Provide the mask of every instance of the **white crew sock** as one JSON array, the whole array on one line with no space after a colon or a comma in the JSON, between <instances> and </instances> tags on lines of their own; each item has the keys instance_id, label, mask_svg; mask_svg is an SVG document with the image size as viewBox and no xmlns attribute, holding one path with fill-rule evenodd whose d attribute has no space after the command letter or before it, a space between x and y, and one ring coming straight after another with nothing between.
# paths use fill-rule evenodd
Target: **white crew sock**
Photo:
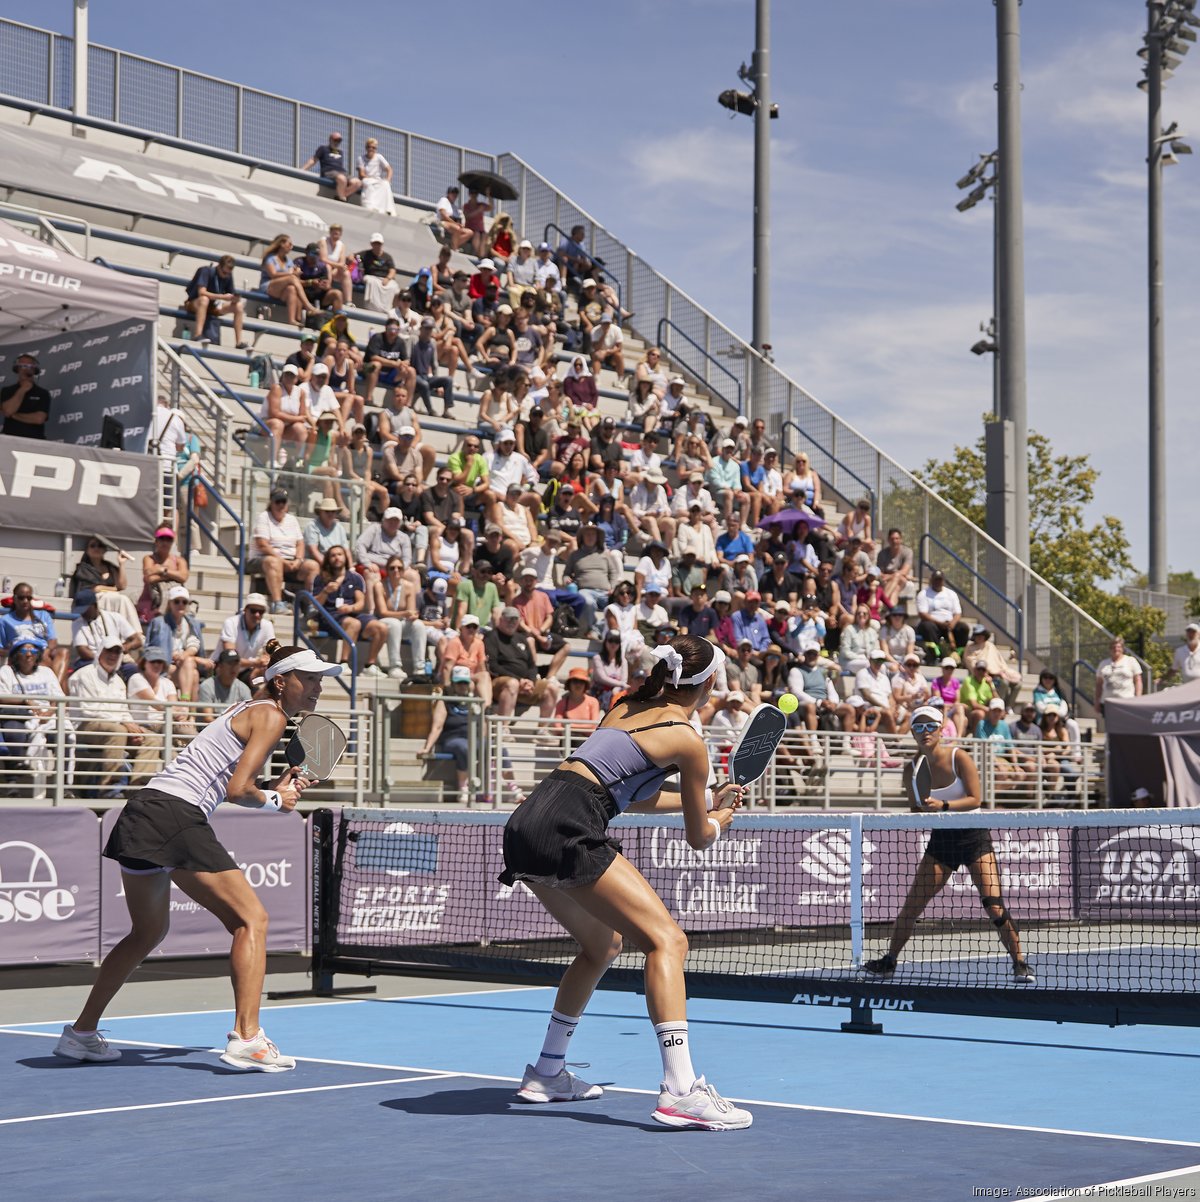
<instances>
[{"instance_id":1,"label":"white crew sock","mask_svg":"<svg viewBox=\"0 0 1200 1202\"><path fill-rule=\"evenodd\" d=\"M533 1069L540 1077L555 1077L565 1066L565 1058L569 1042L580 1020L579 1016L572 1017L552 1010L542 1051Z\"/></svg>"},{"instance_id":2,"label":"white crew sock","mask_svg":"<svg viewBox=\"0 0 1200 1202\"><path fill-rule=\"evenodd\" d=\"M654 1025L654 1029L663 1062L663 1082L668 1092L680 1097L690 1092L697 1078L690 1057L687 1020L678 1020Z\"/></svg>"}]
</instances>

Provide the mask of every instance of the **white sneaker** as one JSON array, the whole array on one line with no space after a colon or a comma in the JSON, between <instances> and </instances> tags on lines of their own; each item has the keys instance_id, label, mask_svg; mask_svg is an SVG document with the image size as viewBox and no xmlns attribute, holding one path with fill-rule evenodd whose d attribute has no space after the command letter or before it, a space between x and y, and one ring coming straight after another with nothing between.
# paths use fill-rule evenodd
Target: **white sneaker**
<instances>
[{"instance_id":1,"label":"white sneaker","mask_svg":"<svg viewBox=\"0 0 1200 1202\"><path fill-rule=\"evenodd\" d=\"M255 1038L245 1041L235 1032L229 1032L226 1051L220 1056L221 1061L234 1068L244 1071L281 1072L296 1068L296 1059L280 1053L276 1045L266 1037L265 1033L260 1026Z\"/></svg>"},{"instance_id":2,"label":"white sneaker","mask_svg":"<svg viewBox=\"0 0 1200 1202\"><path fill-rule=\"evenodd\" d=\"M121 1059L121 1052L111 1047L100 1033L80 1034L69 1024L64 1027L54 1050L56 1055L82 1062L110 1062Z\"/></svg>"},{"instance_id":3,"label":"white sneaker","mask_svg":"<svg viewBox=\"0 0 1200 1202\"><path fill-rule=\"evenodd\" d=\"M390 668L387 673L389 678L400 682L407 682L408 677L402 668L396 666Z\"/></svg>"},{"instance_id":4,"label":"white sneaker","mask_svg":"<svg viewBox=\"0 0 1200 1202\"><path fill-rule=\"evenodd\" d=\"M374 678L382 676L382 672L376 664L369 664L362 669L359 675L362 677Z\"/></svg>"},{"instance_id":5,"label":"white sneaker","mask_svg":"<svg viewBox=\"0 0 1200 1202\"><path fill-rule=\"evenodd\" d=\"M457 798L459 804L466 805L470 803L470 792L468 788L463 788L458 791Z\"/></svg>"},{"instance_id":6,"label":"white sneaker","mask_svg":"<svg viewBox=\"0 0 1200 1202\"><path fill-rule=\"evenodd\" d=\"M278 452L276 458L275 465L277 469L281 470L286 467L288 460L288 454L286 448L281 448Z\"/></svg>"},{"instance_id":7,"label":"white sneaker","mask_svg":"<svg viewBox=\"0 0 1200 1202\"><path fill-rule=\"evenodd\" d=\"M541 1103L582 1100L590 1100L601 1097L604 1091L600 1086L589 1084L572 1073L565 1067L554 1076L544 1077L536 1073L532 1065L527 1064L521 1086L515 1097L527 1103Z\"/></svg>"},{"instance_id":8,"label":"white sneaker","mask_svg":"<svg viewBox=\"0 0 1200 1202\"><path fill-rule=\"evenodd\" d=\"M735 1107L719 1095L713 1086L707 1084L704 1077L699 1077L688 1094L678 1096L670 1094L664 1085L660 1087L658 1107L652 1114L652 1118L665 1125L681 1128L698 1128L710 1130L731 1130L749 1127L753 1120L750 1112Z\"/></svg>"}]
</instances>

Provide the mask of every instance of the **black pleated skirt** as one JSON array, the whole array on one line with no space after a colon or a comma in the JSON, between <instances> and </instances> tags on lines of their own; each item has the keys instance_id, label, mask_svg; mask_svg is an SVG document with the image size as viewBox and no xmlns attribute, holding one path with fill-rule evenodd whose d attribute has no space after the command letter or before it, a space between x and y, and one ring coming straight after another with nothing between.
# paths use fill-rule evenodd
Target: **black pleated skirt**
<instances>
[{"instance_id":1,"label":"black pleated skirt","mask_svg":"<svg viewBox=\"0 0 1200 1202\"><path fill-rule=\"evenodd\" d=\"M943 866L953 871L961 866L970 865L995 849L989 832L987 828L968 828L970 829L938 830L932 832L925 852Z\"/></svg>"},{"instance_id":2,"label":"black pleated skirt","mask_svg":"<svg viewBox=\"0 0 1200 1202\"><path fill-rule=\"evenodd\" d=\"M607 826L619 811L608 788L575 772L559 769L542 780L514 812L503 830L504 871L498 879L507 886L522 881L558 888L578 887L598 880L621 851L621 843L607 835Z\"/></svg>"},{"instance_id":3,"label":"black pleated skirt","mask_svg":"<svg viewBox=\"0 0 1200 1202\"><path fill-rule=\"evenodd\" d=\"M107 840L103 854L131 872L147 872L156 868L211 872L236 870L238 866L228 851L220 844L206 816L199 807L172 795L153 789L142 789L129 798Z\"/></svg>"}]
</instances>

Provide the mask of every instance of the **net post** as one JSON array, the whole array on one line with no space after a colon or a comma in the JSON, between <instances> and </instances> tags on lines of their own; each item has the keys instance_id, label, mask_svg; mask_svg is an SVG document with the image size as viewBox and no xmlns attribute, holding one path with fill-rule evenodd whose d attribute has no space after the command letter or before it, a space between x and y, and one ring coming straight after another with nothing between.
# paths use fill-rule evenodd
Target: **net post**
<instances>
[{"instance_id":1,"label":"net post","mask_svg":"<svg viewBox=\"0 0 1200 1202\"><path fill-rule=\"evenodd\" d=\"M873 1012L868 1000L864 998L851 1000L850 1007L851 1019L840 1024L840 1029L846 1033L871 1034L883 1034L883 1024L873 1021Z\"/></svg>"},{"instance_id":2,"label":"net post","mask_svg":"<svg viewBox=\"0 0 1200 1202\"><path fill-rule=\"evenodd\" d=\"M333 969L328 965L332 948L328 919L331 908L326 901L334 887L333 874L333 810L319 809L311 815L312 849L312 956L311 971L314 995L329 996L333 992Z\"/></svg>"},{"instance_id":3,"label":"net post","mask_svg":"<svg viewBox=\"0 0 1200 1202\"><path fill-rule=\"evenodd\" d=\"M852 969L860 970L863 960L863 938L864 934L863 915L863 818L861 814L852 814L849 819L850 861L850 924Z\"/></svg>"}]
</instances>

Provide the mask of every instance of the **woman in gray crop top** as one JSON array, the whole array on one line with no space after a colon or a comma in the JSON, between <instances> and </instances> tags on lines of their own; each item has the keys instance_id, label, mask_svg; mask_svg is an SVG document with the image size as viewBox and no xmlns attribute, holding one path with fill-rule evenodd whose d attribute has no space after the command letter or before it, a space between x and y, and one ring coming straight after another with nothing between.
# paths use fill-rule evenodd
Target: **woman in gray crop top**
<instances>
[{"instance_id":1,"label":"woman in gray crop top","mask_svg":"<svg viewBox=\"0 0 1200 1202\"><path fill-rule=\"evenodd\" d=\"M238 1071L278 1072L295 1068L295 1059L281 1054L259 1026L259 1005L266 964L267 912L235 861L219 841L207 817L224 801L278 815L293 810L304 789L315 781L290 767L266 787L255 782L285 731L288 719L317 708L324 676L340 674L343 666L327 663L308 648L282 647L273 639L264 646L271 657L264 673L265 697L239 704L223 713L184 748L171 763L129 798L108 838L103 855L118 862L132 930L107 954L78 1019L64 1028L55 1053L79 1061L108 1062L122 1057L96 1030L102 1014L128 977L165 937L170 923L171 884L212 913L232 935L231 963L235 1000L235 1021L221 1060Z\"/></svg>"},{"instance_id":2,"label":"woman in gray crop top","mask_svg":"<svg viewBox=\"0 0 1200 1202\"><path fill-rule=\"evenodd\" d=\"M579 944L579 953L563 974L541 1056L527 1067L517 1098L532 1103L599 1098L603 1090L579 1079L565 1067L568 1042L591 995L627 938L646 954L645 980L647 1005L663 1061L663 1081L653 1118L666 1125L721 1130L750 1126L752 1116L727 1102L693 1070L689 1052L684 971L688 940L654 889L607 834L608 822L620 812L682 812L687 843L698 852L711 848L729 826L745 790L730 783L708 790L709 762L707 748L688 720L707 702L723 652L708 640L684 635L654 650L655 668L640 688L617 703L592 735L533 791L509 819L504 832L505 884L524 883ZM678 771L680 793L661 794L663 780Z\"/></svg>"}]
</instances>

